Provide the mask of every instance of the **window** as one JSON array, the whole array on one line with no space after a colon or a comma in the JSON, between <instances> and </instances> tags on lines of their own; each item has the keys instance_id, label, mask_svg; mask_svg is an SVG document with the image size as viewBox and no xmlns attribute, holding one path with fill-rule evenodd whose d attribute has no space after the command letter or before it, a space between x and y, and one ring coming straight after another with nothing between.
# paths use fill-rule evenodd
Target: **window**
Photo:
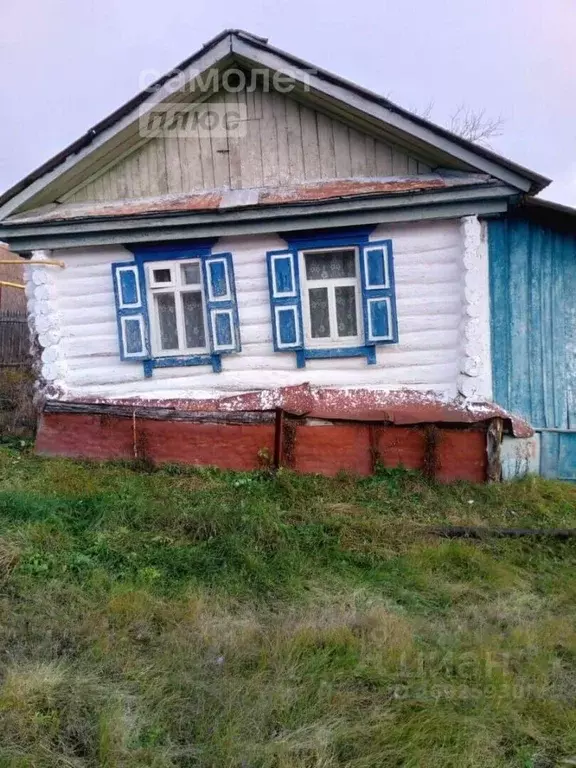
<instances>
[{"instance_id":1,"label":"window","mask_svg":"<svg viewBox=\"0 0 576 768\"><path fill-rule=\"evenodd\" d=\"M206 313L200 260L153 263L146 264L150 321L152 355L157 356L199 354L208 351L206 328Z\"/></svg>"},{"instance_id":2,"label":"window","mask_svg":"<svg viewBox=\"0 0 576 768\"><path fill-rule=\"evenodd\" d=\"M154 368L182 365L211 365L215 373L221 370L221 356L241 351L240 334L232 255L228 253L212 254L209 246L144 247L134 250L135 261L112 264L112 271L117 317L120 359L127 362L143 361L145 376L152 376Z\"/></svg>"},{"instance_id":3,"label":"window","mask_svg":"<svg viewBox=\"0 0 576 768\"><path fill-rule=\"evenodd\" d=\"M398 342L398 336L392 246L391 240L369 241L366 232L331 236L324 234L307 238L288 237L289 249L267 253L270 298L274 348L279 352L294 351L298 367L304 367L307 359L364 356L369 364L376 363L376 346Z\"/></svg>"},{"instance_id":4,"label":"window","mask_svg":"<svg viewBox=\"0 0 576 768\"><path fill-rule=\"evenodd\" d=\"M360 315L361 300L359 278L358 248L337 249L300 251L300 272L302 279L305 331L307 345L316 347L347 346L355 346L362 342L360 331L361 324Z\"/></svg>"}]
</instances>

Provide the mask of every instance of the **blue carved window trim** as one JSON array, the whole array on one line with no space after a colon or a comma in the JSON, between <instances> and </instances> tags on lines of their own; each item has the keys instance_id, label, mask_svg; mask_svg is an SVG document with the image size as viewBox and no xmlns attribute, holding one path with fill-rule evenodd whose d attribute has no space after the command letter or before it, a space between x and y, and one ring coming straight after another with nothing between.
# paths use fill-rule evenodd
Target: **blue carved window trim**
<instances>
[{"instance_id":1,"label":"blue carved window trim","mask_svg":"<svg viewBox=\"0 0 576 768\"><path fill-rule=\"evenodd\" d=\"M278 352L295 352L297 368L305 368L307 360L365 357L368 365L377 364L376 346L398 342L398 331L392 241L388 239L379 241L369 239L373 226L339 231L286 234L281 235L288 245L287 249L267 252L268 279L272 320L274 349ZM357 247L359 254L360 280L364 345L346 346L307 347L304 329L299 252L307 250L318 250L344 246Z\"/></svg>"},{"instance_id":2,"label":"blue carved window trim","mask_svg":"<svg viewBox=\"0 0 576 768\"><path fill-rule=\"evenodd\" d=\"M117 314L118 333L121 359L125 361L142 360L145 377L150 378L156 368L183 366L211 365L214 372L219 373L222 369L222 356L241 351L240 332L232 255L228 253L213 253L214 240L184 244L133 247L134 262L113 263L112 268ZM146 277L146 264L166 261L193 260L200 261L201 267L206 323L205 332L209 349L208 353L168 356L153 355L152 351ZM127 328L132 335L129 339Z\"/></svg>"}]
</instances>

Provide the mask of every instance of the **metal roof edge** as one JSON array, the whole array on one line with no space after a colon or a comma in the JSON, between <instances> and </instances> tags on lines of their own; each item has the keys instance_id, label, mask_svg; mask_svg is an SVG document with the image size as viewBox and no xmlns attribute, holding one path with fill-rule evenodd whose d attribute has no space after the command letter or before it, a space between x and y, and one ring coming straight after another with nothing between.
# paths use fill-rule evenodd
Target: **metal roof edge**
<instances>
[{"instance_id":1,"label":"metal roof edge","mask_svg":"<svg viewBox=\"0 0 576 768\"><path fill-rule=\"evenodd\" d=\"M576 217L576 207L569 206L552 201L535 197L526 199L525 204L528 207L548 210L560 213L572 217Z\"/></svg>"},{"instance_id":2,"label":"metal roof edge","mask_svg":"<svg viewBox=\"0 0 576 768\"><path fill-rule=\"evenodd\" d=\"M264 233L278 233L303 229L320 229L369 224L381 224L442 218L457 218L469 215L485 215L507 211L511 191L503 187L498 190L491 188L482 194L468 190L468 195L460 196L430 194L398 200L392 205L390 199L331 202L326 205L273 206L268 209L217 210L206 213L172 215L113 218L106 220L29 225L7 227L0 224L0 237L7 241L16 252L42 248L84 247L94 245L201 239L207 237L258 235Z\"/></svg>"},{"instance_id":3,"label":"metal roof edge","mask_svg":"<svg viewBox=\"0 0 576 768\"><path fill-rule=\"evenodd\" d=\"M527 197L523 197L518 200L517 204L511 206L505 215L509 218L523 218L554 228L560 228L564 231L576 234L576 207L569 206L559 203L541 198ZM496 218L501 218L501 214Z\"/></svg>"},{"instance_id":4,"label":"metal roof edge","mask_svg":"<svg viewBox=\"0 0 576 768\"><path fill-rule=\"evenodd\" d=\"M371 201L383 199L400 201L404 198L433 193L463 195L483 189L516 194L516 190L505 186L494 178L478 174L454 177L443 177L437 173L412 177L387 177L340 179L304 183L285 187L266 187L232 190L221 188L191 193L95 203L79 203L72 206L53 204L6 217L2 223L8 227L24 226L36 224L64 224L78 221L161 216L170 213L176 215L220 209L234 210L250 208L270 209L276 206L286 207L297 205L327 205L344 201L366 201L367 206L373 205ZM204 206L186 204L203 199L213 204ZM316 190L318 197L312 196Z\"/></svg>"},{"instance_id":5,"label":"metal roof edge","mask_svg":"<svg viewBox=\"0 0 576 768\"><path fill-rule=\"evenodd\" d=\"M190 210L154 211L119 215L111 213L100 216L90 216L65 219L39 220L35 221L28 218L5 220L0 223L0 238L11 232L26 231L34 229L48 231L62 231L82 228L105 229L109 227L126 229L137 228L145 222L152 228L159 222L183 220L202 220L259 219L276 217L289 217L301 213L310 214L358 210L365 211L420 206L436 203L501 198L512 200L517 194L516 190L506 185L496 183L492 184L469 184L454 188L432 188L399 192L392 194L374 193L349 196L345 194L338 197L310 201L300 200L289 202L240 206L236 208L229 208L216 206L210 209Z\"/></svg>"}]
</instances>

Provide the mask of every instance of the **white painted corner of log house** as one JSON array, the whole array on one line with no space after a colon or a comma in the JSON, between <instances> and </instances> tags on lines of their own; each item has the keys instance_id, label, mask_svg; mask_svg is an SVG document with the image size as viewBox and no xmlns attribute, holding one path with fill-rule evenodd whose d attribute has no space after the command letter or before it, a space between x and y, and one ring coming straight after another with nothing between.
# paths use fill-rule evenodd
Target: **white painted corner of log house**
<instances>
[{"instance_id":1,"label":"white painted corner of log house","mask_svg":"<svg viewBox=\"0 0 576 768\"><path fill-rule=\"evenodd\" d=\"M493 396L492 383L490 308L489 267L488 244L486 223L479 220L477 216L468 216L461 219L461 228L463 247L462 259L463 281L463 310L461 330L461 348L462 352L458 390L466 399L491 400Z\"/></svg>"}]
</instances>

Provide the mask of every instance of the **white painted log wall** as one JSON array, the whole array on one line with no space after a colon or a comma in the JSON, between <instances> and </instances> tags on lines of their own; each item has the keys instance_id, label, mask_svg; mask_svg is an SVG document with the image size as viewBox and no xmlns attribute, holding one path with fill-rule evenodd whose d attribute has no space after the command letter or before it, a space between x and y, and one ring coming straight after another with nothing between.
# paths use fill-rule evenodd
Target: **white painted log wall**
<instances>
[{"instance_id":1,"label":"white painted log wall","mask_svg":"<svg viewBox=\"0 0 576 768\"><path fill-rule=\"evenodd\" d=\"M295 354L273 352L265 255L267 250L286 246L278 237L265 236L221 239L214 249L233 252L241 327L242 353L223 357L223 371L216 375L209 366L156 369L152 378L144 379L142 363L121 362L119 355L110 263L132 259L132 254L121 247L54 250L52 257L64 260L66 269L53 269L40 285L29 287L29 302L36 326L56 330L52 338L46 330L40 336L46 347L55 346L56 357L45 349L47 379L56 371L54 383L67 400L85 397L114 398L137 396L145 398L206 398L308 382L313 385L331 387L361 387L386 390L409 389L437 392L447 397L456 397L463 356L461 329L465 303L462 235L459 220L378 226L371 239L393 238L399 323L399 344L378 348L378 365L368 366L363 358L308 361L306 369L296 369Z\"/></svg>"}]
</instances>

